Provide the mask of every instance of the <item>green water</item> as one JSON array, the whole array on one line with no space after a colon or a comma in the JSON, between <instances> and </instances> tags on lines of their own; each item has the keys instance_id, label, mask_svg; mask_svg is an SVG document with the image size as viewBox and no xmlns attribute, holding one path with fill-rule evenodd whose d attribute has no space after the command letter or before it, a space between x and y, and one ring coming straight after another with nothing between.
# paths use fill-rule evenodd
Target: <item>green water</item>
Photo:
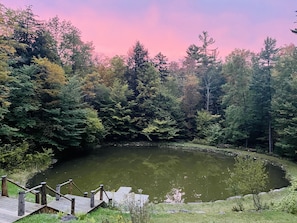
<instances>
[{"instance_id":1,"label":"green water","mask_svg":"<svg viewBox=\"0 0 297 223\"><path fill-rule=\"evenodd\" d=\"M84 191L90 191L96 189L100 184L104 184L105 189L110 191L115 190L122 186L127 186L132 187L133 191L137 193L140 188L143 194L149 194L151 202L158 202L171 201L174 194L176 200L186 202L210 201L214 200L225 199L233 195L226 190L227 186L224 181L228 178L228 168L232 169L234 162L233 157L201 152L175 150L171 149L162 149L155 147L143 147L131 148L111 147L109 148L102 148L91 154L86 156L62 163L58 163L48 170L37 175L28 182L28 186L32 187L45 180L53 189L58 184L71 179ZM285 174L280 168L270 165L267 167L269 174L269 181L266 191L271 189L280 188L288 185L288 181L284 178Z\"/></svg>"}]
</instances>

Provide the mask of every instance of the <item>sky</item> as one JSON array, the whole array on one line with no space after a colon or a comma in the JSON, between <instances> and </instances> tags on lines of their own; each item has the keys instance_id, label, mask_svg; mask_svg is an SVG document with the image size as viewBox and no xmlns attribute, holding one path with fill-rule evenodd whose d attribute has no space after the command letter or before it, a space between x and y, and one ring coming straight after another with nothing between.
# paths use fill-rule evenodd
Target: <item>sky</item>
<instances>
[{"instance_id":1,"label":"sky","mask_svg":"<svg viewBox=\"0 0 297 223\"><path fill-rule=\"evenodd\" d=\"M199 36L205 30L215 41L212 48L217 48L219 57L223 59L235 49L246 49L258 53L264 46L264 40L268 37L276 39L278 47L297 43L297 35L292 33L290 29L297 28L297 19L296 14L297 7L296 0L0 0L5 6L14 9L23 9L27 6L32 5L33 12L43 20L47 20L56 16L63 20L69 21L81 31L83 42L93 42L97 54L111 57L117 55L127 55L129 50L135 45L136 41L140 41L149 52L150 58L161 52L171 61L176 61L185 57L187 48L192 44L200 45Z\"/></svg>"}]
</instances>

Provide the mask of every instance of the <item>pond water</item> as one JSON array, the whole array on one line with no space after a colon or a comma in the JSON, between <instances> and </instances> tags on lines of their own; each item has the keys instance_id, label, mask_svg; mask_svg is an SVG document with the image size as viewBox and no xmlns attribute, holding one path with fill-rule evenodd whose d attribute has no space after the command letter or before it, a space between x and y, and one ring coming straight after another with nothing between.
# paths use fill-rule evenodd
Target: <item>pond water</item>
<instances>
[{"instance_id":1,"label":"pond water","mask_svg":"<svg viewBox=\"0 0 297 223\"><path fill-rule=\"evenodd\" d=\"M228 168L232 170L235 158L218 154L171 149L166 149L154 147L108 147L101 148L86 156L61 163L57 163L51 168L43 172L38 174L28 182L28 187L32 187L45 180L48 185L54 188L59 184L71 179L84 191L90 191L96 189L100 184L104 184L105 190L113 191L122 186L127 186L132 187L133 191L137 193L141 189L143 194L148 194L151 202L172 202L172 199L178 202L189 202L210 201L224 199L234 195L228 191L225 182L229 175ZM269 175L269 182L265 191L283 187L289 184L285 177L284 171L279 167L268 165L267 168Z\"/></svg>"}]
</instances>

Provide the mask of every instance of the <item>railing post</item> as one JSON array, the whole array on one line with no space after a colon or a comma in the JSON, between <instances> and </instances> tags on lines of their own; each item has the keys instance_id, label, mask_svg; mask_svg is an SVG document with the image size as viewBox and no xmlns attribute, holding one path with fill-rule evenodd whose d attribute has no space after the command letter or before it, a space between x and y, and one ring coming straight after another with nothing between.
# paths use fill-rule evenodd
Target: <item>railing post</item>
<instances>
[{"instance_id":1,"label":"railing post","mask_svg":"<svg viewBox=\"0 0 297 223\"><path fill-rule=\"evenodd\" d=\"M56 191L57 192L55 196L56 197L56 201L59 201L60 198L60 195L59 194L60 194L60 189L61 189L61 187L60 184L58 184L56 185ZM59 194L58 193L59 193Z\"/></svg>"},{"instance_id":2,"label":"railing post","mask_svg":"<svg viewBox=\"0 0 297 223\"><path fill-rule=\"evenodd\" d=\"M88 192L84 192L83 197L88 197Z\"/></svg>"},{"instance_id":3,"label":"railing post","mask_svg":"<svg viewBox=\"0 0 297 223\"><path fill-rule=\"evenodd\" d=\"M102 183L100 186L100 200L103 200L103 196L104 186Z\"/></svg>"},{"instance_id":4,"label":"railing post","mask_svg":"<svg viewBox=\"0 0 297 223\"><path fill-rule=\"evenodd\" d=\"M40 191L36 191L35 196L35 203L40 204Z\"/></svg>"},{"instance_id":5,"label":"railing post","mask_svg":"<svg viewBox=\"0 0 297 223\"><path fill-rule=\"evenodd\" d=\"M90 200L90 206L92 209L95 205L94 199L95 195L95 191L93 190L91 191Z\"/></svg>"},{"instance_id":6,"label":"railing post","mask_svg":"<svg viewBox=\"0 0 297 223\"><path fill-rule=\"evenodd\" d=\"M74 215L75 215L75 198L72 198L71 201L71 214Z\"/></svg>"},{"instance_id":7,"label":"railing post","mask_svg":"<svg viewBox=\"0 0 297 223\"><path fill-rule=\"evenodd\" d=\"M46 188L46 182L41 182L41 187L42 185L41 190L41 205L46 205L47 203Z\"/></svg>"},{"instance_id":8,"label":"railing post","mask_svg":"<svg viewBox=\"0 0 297 223\"><path fill-rule=\"evenodd\" d=\"M72 194L73 182L73 180L71 179L69 179L69 194Z\"/></svg>"},{"instance_id":9,"label":"railing post","mask_svg":"<svg viewBox=\"0 0 297 223\"><path fill-rule=\"evenodd\" d=\"M6 176L2 176L2 181L1 188L2 188L1 192L1 196L5 196L8 197L7 181L7 176L5 175Z\"/></svg>"},{"instance_id":10,"label":"railing post","mask_svg":"<svg viewBox=\"0 0 297 223\"><path fill-rule=\"evenodd\" d=\"M25 213L25 191L21 191L19 192L18 201L18 216L23 216Z\"/></svg>"}]
</instances>

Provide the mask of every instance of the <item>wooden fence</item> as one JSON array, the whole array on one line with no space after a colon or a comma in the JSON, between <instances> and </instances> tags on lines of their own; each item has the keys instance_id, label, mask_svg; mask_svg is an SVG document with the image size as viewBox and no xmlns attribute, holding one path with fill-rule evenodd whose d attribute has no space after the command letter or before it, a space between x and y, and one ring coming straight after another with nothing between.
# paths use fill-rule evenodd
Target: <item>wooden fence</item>
<instances>
[{"instance_id":1,"label":"wooden fence","mask_svg":"<svg viewBox=\"0 0 297 223\"><path fill-rule=\"evenodd\" d=\"M31 193L35 195L35 202L42 205L47 206L47 192L50 191L55 194L56 202L62 197L70 201L71 209L71 214L74 215L75 213L75 198L69 198L62 194L61 193L61 187L65 186L65 185L69 184L69 194L72 194L73 185L78 191L83 194L83 198L88 196L88 192L82 192L76 184L70 179L64 183L56 185L56 190L47 185L46 182L42 182L38 185L30 189L20 185L17 183L7 178L7 176L2 176L2 183L1 196L9 197L8 191L7 182L9 182L24 190L19 192L18 197L18 216L23 216L25 213L25 196L27 193ZM102 183L97 189L91 191L90 200L90 207L93 208L95 204L94 199L96 193L100 190L100 200L103 201L103 193L105 193L110 203L111 199L107 195L106 191L105 191Z\"/></svg>"}]
</instances>

